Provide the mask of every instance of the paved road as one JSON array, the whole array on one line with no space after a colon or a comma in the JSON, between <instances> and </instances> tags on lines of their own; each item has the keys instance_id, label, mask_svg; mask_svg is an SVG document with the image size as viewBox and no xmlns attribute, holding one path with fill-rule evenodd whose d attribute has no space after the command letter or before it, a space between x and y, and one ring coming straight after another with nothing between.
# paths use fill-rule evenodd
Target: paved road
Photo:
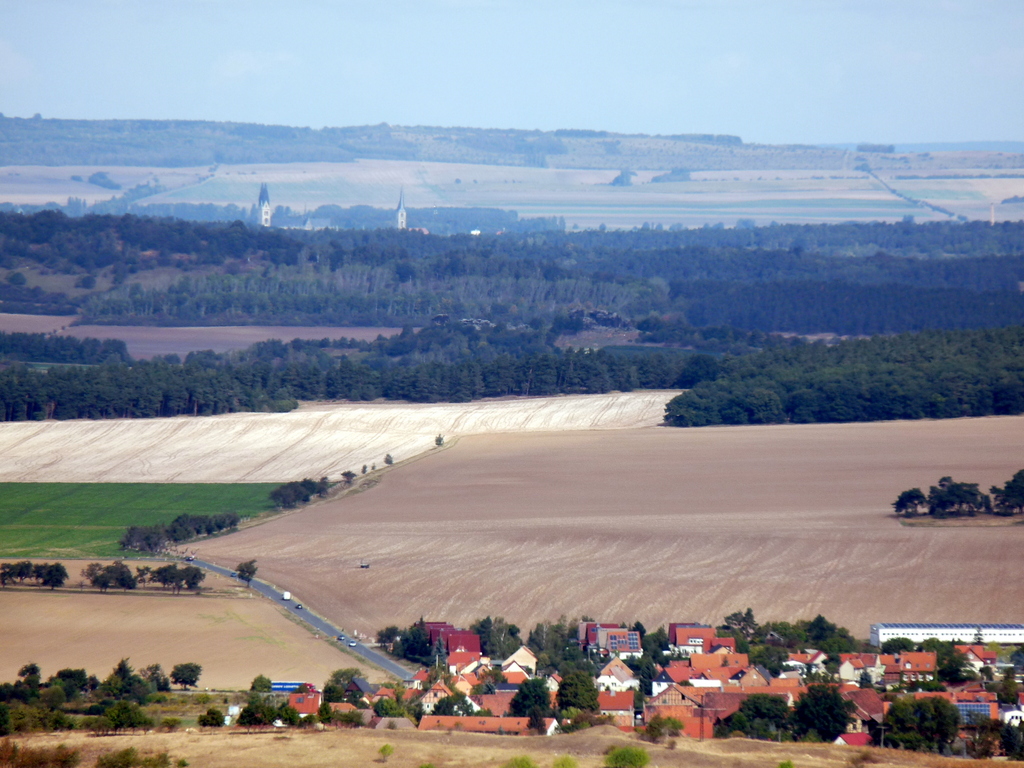
<instances>
[{"instance_id":1,"label":"paved road","mask_svg":"<svg viewBox=\"0 0 1024 768\"><path fill-rule=\"evenodd\" d=\"M311 613L304 607L300 609L297 606L302 604L293 593L291 602L282 602L282 591L259 579L253 579L249 586L264 596L287 607L290 613L315 629L330 637L336 638L342 634L341 630L325 620ZM348 650L361 656L371 663L404 681L411 678L410 672L382 654L361 643L350 644L355 641L348 637L344 642ZM211 563L196 559L191 564L230 578L236 578L233 571Z\"/></svg>"}]
</instances>

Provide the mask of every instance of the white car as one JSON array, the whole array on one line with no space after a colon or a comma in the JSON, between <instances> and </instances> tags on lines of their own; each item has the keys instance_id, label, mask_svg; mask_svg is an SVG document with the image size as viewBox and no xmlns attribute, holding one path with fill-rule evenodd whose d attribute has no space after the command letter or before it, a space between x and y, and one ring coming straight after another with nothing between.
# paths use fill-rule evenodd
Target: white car
<instances>
[{"instance_id":1,"label":"white car","mask_svg":"<svg viewBox=\"0 0 1024 768\"><path fill-rule=\"evenodd\" d=\"M357 646L357 642L353 640L348 642L349 647L355 647Z\"/></svg>"}]
</instances>

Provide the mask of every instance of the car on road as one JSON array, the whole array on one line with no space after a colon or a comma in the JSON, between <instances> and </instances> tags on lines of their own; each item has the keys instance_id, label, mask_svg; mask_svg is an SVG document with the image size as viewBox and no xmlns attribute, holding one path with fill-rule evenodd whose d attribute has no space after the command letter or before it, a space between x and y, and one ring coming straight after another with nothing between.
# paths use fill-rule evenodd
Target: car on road
<instances>
[{"instance_id":1,"label":"car on road","mask_svg":"<svg viewBox=\"0 0 1024 768\"><path fill-rule=\"evenodd\" d=\"M337 640L340 641L344 641L347 639L345 635L343 634L337 636Z\"/></svg>"},{"instance_id":2,"label":"car on road","mask_svg":"<svg viewBox=\"0 0 1024 768\"><path fill-rule=\"evenodd\" d=\"M349 647L355 647L357 646L357 642L353 640L348 642Z\"/></svg>"},{"instance_id":3,"label":"car on road","mask_svg":"<svg viewBox=\"0 0 1024 768\"><path fill-rule=\"evenodd\" d=\"M301 610L303 607L301 603L297 603L295 606L296 611L297 610Z\"/></svg>"}]
</instances>

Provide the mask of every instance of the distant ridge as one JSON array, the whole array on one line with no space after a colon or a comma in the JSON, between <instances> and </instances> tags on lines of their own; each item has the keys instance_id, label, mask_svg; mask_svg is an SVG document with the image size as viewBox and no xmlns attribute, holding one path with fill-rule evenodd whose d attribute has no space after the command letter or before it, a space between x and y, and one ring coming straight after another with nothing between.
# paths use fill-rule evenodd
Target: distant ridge
<instances>
[{"instance_id":1,"label":"distant ridge","mask_svg":"<svg viewBox=\"0 0 1024 768\"><path fill-rule=\"evenodd\" d=\"M169 120L78 120L6 117L0 114L0 165L198 167L225 164L271 164L309 162L348 162L364 159L581 169L674 171L681 180L691 171L754 170L790 170L850 171L868 163L873 170L918 168L931 165L898 153L933 151L906 147L973 146L988 148L1017 146L1024 154L1024 142L978 142L962 145L900 145L895 154L873 152L869 158L860 157L855 145L836 147L746 144L739 136L701 133L664 135L626 134L584 129L534 130L380 125L313 128L228 122ZM1024 157L1017 154L1000 156L993 154L986 158L986 168L1024 167Z\"/></svg>"}]
</instances>

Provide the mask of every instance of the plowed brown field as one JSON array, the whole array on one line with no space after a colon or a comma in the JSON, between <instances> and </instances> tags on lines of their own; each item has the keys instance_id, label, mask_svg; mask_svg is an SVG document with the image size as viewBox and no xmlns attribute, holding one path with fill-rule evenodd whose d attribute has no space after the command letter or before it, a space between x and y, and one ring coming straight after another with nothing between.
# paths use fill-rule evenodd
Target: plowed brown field
<instances>
[{"instance_id":1,"label":"plowed brown field","mask_svg":"<svg viewBox=\"0 0 1024 768\"><path fill-rule=\"evenodd\" d=\"M204 544L203 557L227 564L257 557L262 575L288 588L326 616L365 632L426 617L461 623L492 613L527 626L540 619L587 614L609 620L641 620L649 626L680 620L720 621L725 613L751 606L760 620L812 618L819 611L865 638L874 621L1022 621L1024 525L999 528L910 528L892 519L890 504L901 489L935 483L942 474L988 486L1003 482L1024 465L1024 417L997 418L858 424L685 429L649 428L609 432L513 433L467 436L450 448L387 474L377 489L334 501ZM373 563L367 571L355 567L362 558Z\"/></svg>"},{"instance_id":2,"label":"plowed brown field","mask_svg":"<svg viewBox=\"0 0 1024 768\"><path fill-rule=\"evenodd\" d=\"M247 413L198 418L0 423L0 482L281 482L326 475L336 480L346 470L358 471L364 463L381 465L388 452L399 462L433 449L436 434L455 436L488 433L513 433L558 430L618 429L661 422L665 404L674 393L646 391L635 393L520 399L473 403L424 405L389 403L311 405L286 414Z\"/></svg>"}]
</instances>

